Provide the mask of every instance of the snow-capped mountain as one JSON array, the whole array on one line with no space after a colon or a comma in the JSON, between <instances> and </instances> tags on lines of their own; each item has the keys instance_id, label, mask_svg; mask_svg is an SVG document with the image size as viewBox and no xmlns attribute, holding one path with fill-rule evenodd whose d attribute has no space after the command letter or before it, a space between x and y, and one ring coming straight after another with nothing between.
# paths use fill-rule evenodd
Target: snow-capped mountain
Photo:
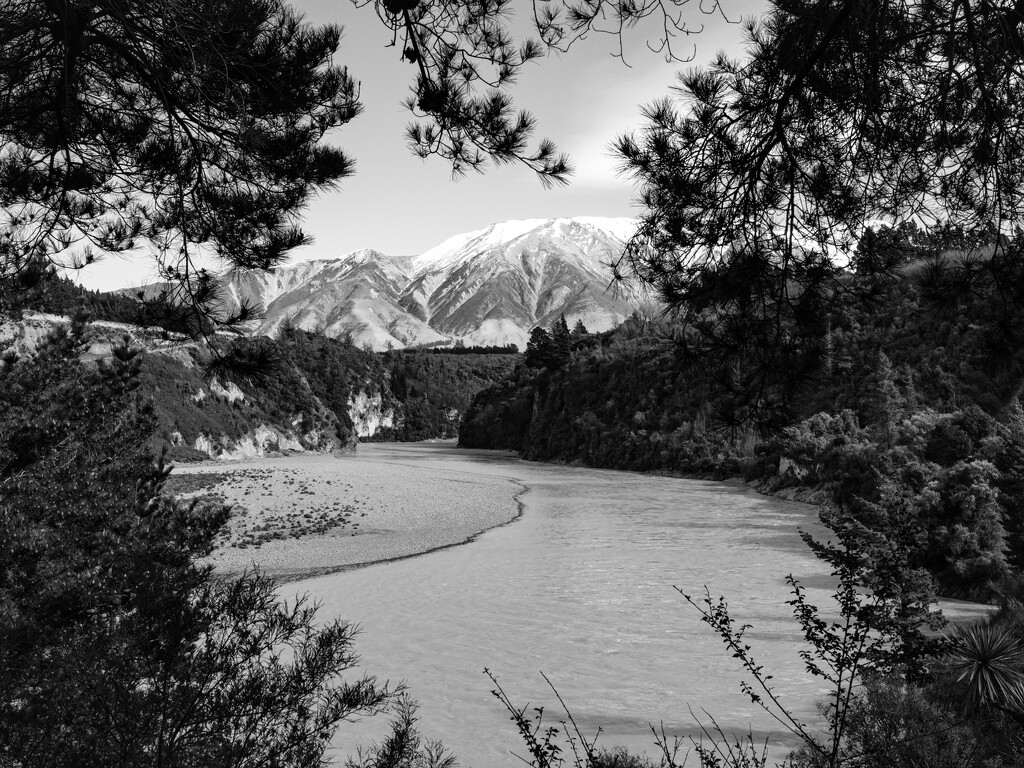
<instances>
[{"instance_id":1,"label":"snow-capped mountain","mask_svg":"<svg viewBox=\"0 0 1024 768\"><path fill-rule=\"evenodd\" d=\"M368 344L376 349L463 341L469 345L502 345L513 343L523 348L533 327L548 326L563 313L571 327L579 319L592 331L606 330L629 316L646 299L635 285L611 292L611 263L617 259L636 226L634 219L580 218L510 221L453 237L415 257L394 257L366 249L331 260L311 261L280 268L271 273L236 270L224 276L224 295L228 309L245 300L264 307L264 317L255 332L272 335L283 322L335 336L350 332L357 344Z\"/></svg>"},{"instance_id":2,"label":"snow-capped mountain","mask_svg":"<svg viewBox=\"0 0 1024 768\"><path fill-rule=\"evenodd\" d=\"M447 341L447 337L433 330L421 320L408 314L399 306L404 290L411 278L407 258L391 257L373 250L359 250L338 259L311 261L277 269L272 273L238 269L227 274L224 281L224 302L227 310L233 310L242 300L264 308L264 317L255 330L257 334L274 335L283 323L288 322L305 330L316 330L334 338L350 331L357 344L367 344L376 349Z\"/></svg>"}]
</instances>

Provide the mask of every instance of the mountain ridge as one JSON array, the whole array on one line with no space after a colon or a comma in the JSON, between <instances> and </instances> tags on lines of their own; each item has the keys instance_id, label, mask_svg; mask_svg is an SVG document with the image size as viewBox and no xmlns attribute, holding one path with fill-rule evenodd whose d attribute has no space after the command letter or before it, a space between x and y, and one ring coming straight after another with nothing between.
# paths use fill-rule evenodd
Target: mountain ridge
<instances>
[{"instance_id":1,"label":"mountain ridge","mask_svg":"<svg viewBox=\"0 0 1024 768\"><path fill-rule=\"evenodd\" d=\"M372 249L361 249L333 259L317 259L277 268L273 273L244 270L229 271L222 278L224 311L230 312L244 301L263 307L263 317L250 328L253 333L274 336L285 323L334 337L350 334L356 343L378 349L456 344L524 347L533 327L549 325L563 313L570 324L580 321L593 331L608 330L649 300L640 286L629 286L613 295L607 290L612 281L611 263L620 256L637 223L629 218L575 217L498 222L481 229L455 235L420 255L394 257Z\"/></svg>"}]
</instances>

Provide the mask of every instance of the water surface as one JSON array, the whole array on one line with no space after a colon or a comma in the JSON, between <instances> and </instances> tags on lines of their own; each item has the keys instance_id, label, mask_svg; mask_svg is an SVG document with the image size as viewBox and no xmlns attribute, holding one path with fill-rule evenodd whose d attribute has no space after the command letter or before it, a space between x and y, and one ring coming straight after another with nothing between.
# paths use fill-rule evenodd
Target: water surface
<instances>
[{"instance_id":1,"label":"water surface","mask_svg":"<svg viewBox=\"0 0 1024 768\"><path fill-rule=\"evenodd\" d=\"M599 744L621 744L654 753L649 724L663 724L670 734L698 734L695 718L713 716L727 732L752 730L770 739L779 758L793 741L740 693L737 663L674 588L699 596L706 585L714 597L725 595L737 620L754 625L747 635L782 696L802 716L812 720L821 685L808 678L796 653L802 646L788 606L787 572L808 583L811 602L828 604L826 570L799 539L798 529L819 531L814 507L761 496L743 486L525 462L508 453L458 450L448 444L362 445L358 455L338 463L339 476L346 461L394 463L421 469L425 477L440 469L512 478L522 486L523 515L513 523L484 533L467 545L285 585L283 593L308 592L321 602L323 617L338 616L363 626L356 644L366 670L382 679L404 680L421 705L421 728L426 736L443 739L465 766L500 768L522 764L509 751L524 754L508 714L490 693L492 685L482 670L491 669L515 704L545 707L555 725L564 714L540 673L546 673L588 736L602 728ZM366 733L380 733L381 725L345 725L336 738L338 763Z\"/></svg>"}]
</instances>

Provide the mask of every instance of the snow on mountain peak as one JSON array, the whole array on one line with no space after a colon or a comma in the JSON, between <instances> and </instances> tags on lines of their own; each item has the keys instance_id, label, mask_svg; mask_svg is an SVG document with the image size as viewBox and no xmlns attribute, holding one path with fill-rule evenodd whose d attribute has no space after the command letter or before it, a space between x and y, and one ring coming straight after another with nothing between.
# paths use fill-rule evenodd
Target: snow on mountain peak
<instances>
[{"instance_id":1,"label":"snow on mountain peak","mask_svg":"<svg viewBox=\"0 0 1024 768\"><path fill-rule=\"evenodd\" d=\"M546 237L564 240L566 231L575 226L595 231L625 243L636 231L637 221L632 218L573 217L568 218L511 220L492 224L482 229L453 236L413 259L412 264L414 273L419 274L429 271L448 269L455 262L464 260L470 251L483 252L504 246L511 248L529 235L536 235L539 240Z\"/></svg>"}]
</instances>

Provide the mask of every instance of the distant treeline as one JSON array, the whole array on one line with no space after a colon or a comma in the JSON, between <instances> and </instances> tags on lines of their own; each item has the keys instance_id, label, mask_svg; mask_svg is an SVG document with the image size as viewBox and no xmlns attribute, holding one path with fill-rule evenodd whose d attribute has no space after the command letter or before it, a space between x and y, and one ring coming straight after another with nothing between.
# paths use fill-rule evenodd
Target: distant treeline
<instances>
[{"instance_id":1,"label":"distant treeline","mask_svg":"<svg viewBox=\"0 0 1024 768\"><path fill-rule=\"evenodd\" d=\"M450 347L434 347L429 350L432 354L451 355L514 355L519 353L518 347L513 343L502 345L478 346L480 345L468 346L457 344ZM414 352L417 350L405 350L404 351Z\"/></svg>"},{"instance_id":2,"label":"distant treeline","mask_svg":"<svg viewBox=\"0 0 1024 768\"><path fill-rule=\"evenodd\" d=\"M209 322L201 319L196 313L157 298L144 298L142 292L123 291L117 292L103 292L87 289L48 270L41 270L37 273L29 272L19 276L17 283L10 281L4 284L3 298L7 305L5 311L33 311L65 316L76 316L84 313L89 319L123 323L144 328L157 327L172 333L195 335L200 331L213 331Z\"/></svg>"}]
</instances>

